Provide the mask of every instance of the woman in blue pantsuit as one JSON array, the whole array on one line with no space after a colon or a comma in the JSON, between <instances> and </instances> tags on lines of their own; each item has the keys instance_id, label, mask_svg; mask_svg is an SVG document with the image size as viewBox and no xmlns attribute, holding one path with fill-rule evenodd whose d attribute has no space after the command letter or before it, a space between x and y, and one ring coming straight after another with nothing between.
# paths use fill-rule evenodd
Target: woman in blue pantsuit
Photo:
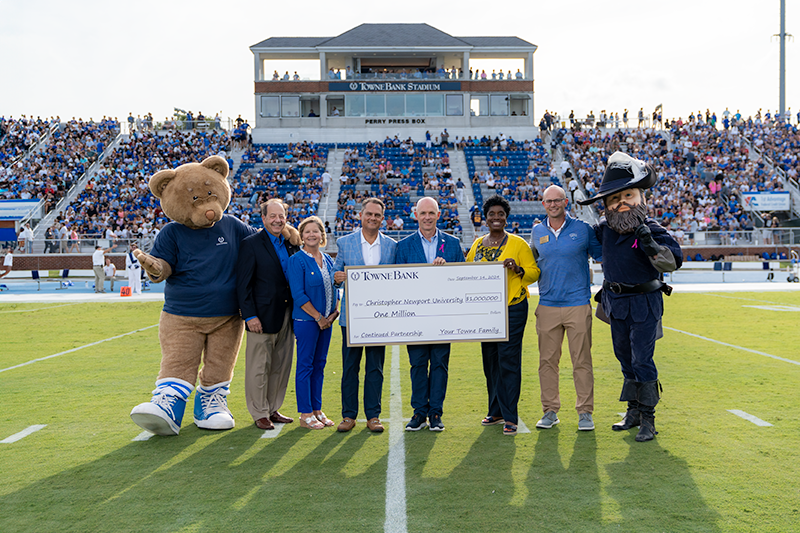
<instances>
[{"instance_id":1,"label":"woman in blue pantsuit","mask_svg":"<svg viewBox=\"0 0 800 533\"><path fill-rule=\"evenodd\" d=\"M303 244L301 251L290 257L288 272L293 301L292 315L297 348L296 377L296 394L301 428L320 429L334 425L321 410L324 369L331 337L331 327L339 313L336 309L337 292L333 285L333 259L319 248L326 246L326 234L321 220L314 215L305 219L298 227Z\"/></svg>"}]
</instances>

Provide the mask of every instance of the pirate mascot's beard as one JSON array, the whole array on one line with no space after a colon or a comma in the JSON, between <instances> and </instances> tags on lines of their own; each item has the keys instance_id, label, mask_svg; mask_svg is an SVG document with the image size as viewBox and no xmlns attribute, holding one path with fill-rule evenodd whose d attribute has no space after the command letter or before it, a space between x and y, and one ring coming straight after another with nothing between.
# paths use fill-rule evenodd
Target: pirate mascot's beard
<instances>
[{"instance_id":1,"label":"pirate mascot's beard","mask_svg":"<svg viewBox=\"0 0 800 533\"><path fill-rule=\"evenodd\" d=\"M605 215L608 226L619 234L626 234L634 232L645 220L647 215L647 209L645 203L640 203L631 207L629 204L630 210L621 212L611 209L606 209ZM621 202L618 207L622 205Z\"/></svg>"}]
</instances>

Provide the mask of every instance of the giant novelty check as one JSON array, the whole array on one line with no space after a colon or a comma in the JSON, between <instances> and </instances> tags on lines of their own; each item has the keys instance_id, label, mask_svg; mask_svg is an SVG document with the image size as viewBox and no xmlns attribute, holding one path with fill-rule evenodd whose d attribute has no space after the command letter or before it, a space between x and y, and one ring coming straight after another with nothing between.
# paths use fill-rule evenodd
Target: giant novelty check
<instances>
[{"instance_id":1,"label":"giant novelty check","mask_svg":"<svg viewBox=\"0 0 800 533\"><path fill-rule=\"evenodd\" d=\"M441 265L419 264L346 267L345 293L348 345L355 346L398 344L441 343L476 341L508 341L507 290L505 270L500 262L492 263L457 263Z\"/></svg>"}]
</instances>

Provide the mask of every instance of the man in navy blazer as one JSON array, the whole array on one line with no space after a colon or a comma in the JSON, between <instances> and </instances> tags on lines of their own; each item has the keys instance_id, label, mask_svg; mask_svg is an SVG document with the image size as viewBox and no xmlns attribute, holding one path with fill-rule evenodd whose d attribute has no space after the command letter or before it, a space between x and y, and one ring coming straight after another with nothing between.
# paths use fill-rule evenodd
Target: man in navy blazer
<instances>
[{"instance_id":1,"label":"man in navy blazer","mask_svg":"<svg viewBox=\"0 0 800 533\"><path fill-rule=\"evenodd\" d=\"M428 425L431 431L444 431L444 426L441 419L447 384L450 348L449 344L420 344L407 346L411 367L411 379L412 385L411 404L415 414L406 426L406 431L417 431ZM464 262L465 258L459 239L438 230L436 225L441 213L437 201L430 197L424 197L417 202L416 211L420 229L397 244L396 264L423 263L438 265L447 263Z\"/></svg>"},{"instance_id":2,"label":"man in navy blazer","mask_svg":"<svg viewBox=\"0 0 800 533\"><path fill-rule=\"evenodd\" d=\"M333 270L335 283L339 286L347 279L343 269L347 266L394 264L397 242L382 234L380 228L384 215L384 204L379 198L367 198L362 203L360 214L361 228L337 240L338 251ZM341 302L341 312L339 319L342 331L342 345L343 365L341 385L343 420L336 429L340 432L348 432L355 426L358 407L359 372L362 355L362 347L348 347L347 342L346 302L343 296ZM382 432L384 428L380 421L381 401L383 382L383 367L385 356L385 346L370 346L365 348L364 407L368 428L374 432Z\"/></svg>"},{"instance_id":3,"label":"man in navy blazer","mask_svg":"<svg viewBox=\"0 0 800 533\"><path fill-rule=\"evenodd\" d=\"M294 340L291 315L293 303L287 273L289 257L300 249L285 239L282 233L286 224L286 209L281 199L272 199L261 205L262 218L265 229L243 240L240 246L237 268L237 293L241 315L245 321L247 333L246 348L245 389L247 407L257 427L267 430L275 429L273 423L290 423L294 420L277 412L284 400L292 365Z\"/></svg>"}]
</instances>

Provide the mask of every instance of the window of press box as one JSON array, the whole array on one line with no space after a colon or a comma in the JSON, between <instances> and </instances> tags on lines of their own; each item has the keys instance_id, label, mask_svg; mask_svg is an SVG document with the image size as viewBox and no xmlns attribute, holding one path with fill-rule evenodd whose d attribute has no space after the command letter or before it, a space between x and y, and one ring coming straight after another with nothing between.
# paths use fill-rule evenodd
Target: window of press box
<instances>
[{"instance_id":1,"label":"window of press box","mask_svg":"<svg viewBox=\"0 0 800 533\"><path fill-rule=\"evenodd\" d=\"M281 96L281 117L300 117L300 100L299 96Z\"/></svg>"},{"instance_id":2,"label":"window of press box","mask_svg":"<svg viewBox=\"0 0 800 533\"><path fill-rule=\"evenodd\" d=\"M425 116L425 94L406 94L406 116Z\"/></svg>"},{"instance_id":3,"label":"window of press box","mask_svg":"<svg viewBox=\"0 0 800 533\"><path fill-rule=\"evenodd\" d=\"M490 107L492 116L509 116L509 99L508 95L490 95Z\"/></svg>"},{"instance_id":4,"label":"window of press box","mask_svg":"<svg viewBox=\"0 0 800 533\"><path fill-rule=\"evenodd\" d=\"M280 117L280 96L261 96L261 110L260 115L263 117Z\"/></svg>"},{"instance_id":5,"label":"window of press box","mask_svg":"<svg viewBox=\"0 0 800 533\"><path fill-rule=\"evenodd\" d=\"M405 95L401 94L386 94L386 115L392 117L401 117L405 116Z\"/></svg>"},{"instance_id":6,"label":"window of press box","mask_svg":"<svg viewBox=\"0 0 800 533\"><path fill-rule=\"evenodd\" d=\"M381 94L366 94L366 116L375 117L386 116L386 108L385 95Z\"/></svg>"},{"instance_id":7,"label":"window of press box","mask_svg":"<svg viewBox=\"0 0 800 533\"><path fill-rule=\"evenodd\" d=\"M345 101L346 115L350 117L356 117L365 116L365 94L347 94L345 97Z\"/></svg>"},{"instance_id":8,"label":"window of press box","mask_svg":"<svg viewBox=\"0 0 800 533\"><path fill-rule=\"evenodd\" d=\"M310 117L308 116L316 117L320 117L320 97L315 95L305 95L300 97L301 113L301 117Z\"/></svg>"},{"instance_id":9,"label":"window of press box","mask_svg":"<svg viewBox=\"0 0 800 533\"><path fill-rule=\"evenodd\" d=\"M329 95L326 97L327 111L326 115L329 117L338 116L345 116L345 97L337 95Z\"/></svg>"},{"instance_id":10,"label":"window of press box","mask_svg":"<svg viewBox=\"0 0 800 533\"><path fill-rule=\"evenodd\" d=\"M444 98L442 94L426 94L426 116L444 116Z\"/></svg>"},{"instance_id":11,"label":"window of press box","mask_svg":"<svg viewBox=\"0 0 800 533\"><path fill-rule=\"evenodd\" d=\"M489 116L489 99L488 95L477 95L471 97L470 104L471 116Z\"/></svg>"},{"instance_id":12,"label":"window of press box","mask_svg":"<svg viewBox=\"0 0 800 533\"><path fill-rule=\"evenodd\" d=\"M446 97L446 111L447 116L463 116L463 96L459 94L447 94Z\"/></svg>"}]
</instances>

